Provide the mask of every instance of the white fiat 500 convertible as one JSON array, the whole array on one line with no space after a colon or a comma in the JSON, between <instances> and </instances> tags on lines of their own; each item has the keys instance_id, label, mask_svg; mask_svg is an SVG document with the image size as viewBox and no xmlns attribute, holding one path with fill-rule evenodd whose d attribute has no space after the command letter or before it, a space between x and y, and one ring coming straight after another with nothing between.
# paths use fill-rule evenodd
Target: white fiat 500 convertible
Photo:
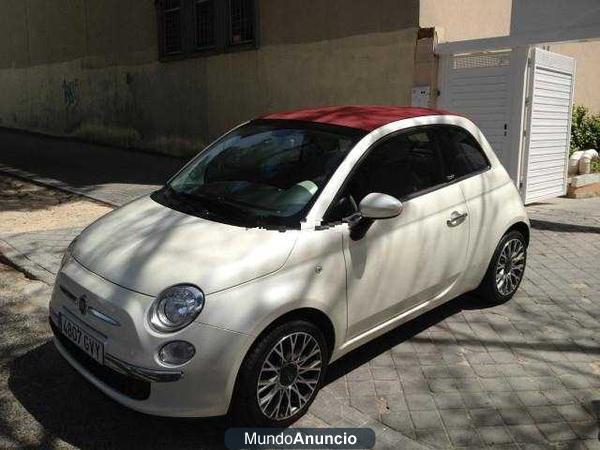
<instances>
[{"instance_id":1,"label":"white fiat 500 convertible","mask_svg":"<svg viewBox=\"0 0 600 450\"><path fill-rule=\"evenodd\" d=\"M158 191L120 207L91 225L71 244L63 260L50 305L50 320L58 350L83 376L114 400L140 412L168 416L215 416L230 412L252 425L287 426L306 412L323 382L328 364L368 341L461 294L472 291L493 304L511 299L523 278L530 225L518 192L480 130L468 119L442 111L415 108L345 106L271 114L240 125L206 148Z\"/></svg>"}]
</instances>

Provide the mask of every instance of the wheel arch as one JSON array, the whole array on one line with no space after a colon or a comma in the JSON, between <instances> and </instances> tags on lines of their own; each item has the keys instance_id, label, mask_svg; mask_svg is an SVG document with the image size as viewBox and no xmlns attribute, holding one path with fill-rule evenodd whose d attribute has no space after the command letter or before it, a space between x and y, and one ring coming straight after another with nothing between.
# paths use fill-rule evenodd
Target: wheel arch
<instances>
[{"instance_id":1,"label":"wheel arch","mask_svg":"<svg viewBox=\"0 0 600 450\"><path fill-rule=\"evenodd\" d=\"M248 354L264 335L283 323L295 320L305 320L314 324L323 332L328 347L329 357L333 353L335 346L335 341L336 337L334 324L327 314L317 308L311 307L301 307L287 312L272 320L256 337L247 352Z\"/></svg>"},{"instance_id":2,"label":"wheel arch","mask_svg":"<svg viewBox=\"0 0 600 450\"><path fill-rule=\"evenodd\" d=\"M496 251L497 247L500 242L506 235L512 231L519 231L524 235L527 245L529 245L530 233L530 228L527 222L518 218L517 220L511 223L506 227L505 231L500 234L495 245L486 259L487 261L486 267L486 271L492 261L494 255Z\"/></svg>"},{"instance_id":3,"label":"wheel arch","mask_svg":"<svg viewBox=\"0 0 600 450\"><path fill-rule=\"evenodd\" d=\"M470 289L475 289L481 284L490 265L499 243L506 234L512 231L518 231L523 234L527 245L529 245L530 237L530 229L526 216L518 217L506 224L498 228L494 237L495 243L493 247L486 248L485 253L481 258L481 266L475 266L481 269L478 273L478 276L473 279L474 281Z\"/></svg>"},{"instance_id":4,"label":"wheel arch","mask_svg":"<svg viewBox=\"0 0 600 450\"><path fill-rule=\"evenodd\" d=\"M523 221L518 221L513 224L507 229L503 235L503 236L512 231L518 231L522 233L525 238L527 245L529 245L530 239L530 228L528 224Z\"/></svg>"}]
</instances>

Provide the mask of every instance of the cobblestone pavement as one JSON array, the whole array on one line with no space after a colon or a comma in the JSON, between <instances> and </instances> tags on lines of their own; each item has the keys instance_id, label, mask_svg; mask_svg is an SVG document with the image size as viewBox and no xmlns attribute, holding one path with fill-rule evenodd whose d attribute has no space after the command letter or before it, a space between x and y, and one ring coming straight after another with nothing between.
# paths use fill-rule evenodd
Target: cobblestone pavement
<instances>
[{"instance_id":1,"label":"cobblestone pavement","mask_svg":"<svg viewBox=\"0 0 600 450\"><path fill-rule=\"evenodd\" d=\"M462 447L482 448L487 446L541 448L600 448L600 222L600 198L585 203L584 215L578 214L576 201L557 199L549 205L535 205L529 209L534 223L525 280L514 299L501 306L486 308L473 297L463 296L364 347L333 369L332 381L325 391L416 440L439 448ZM313 409L313 414L327 416L326 402L319 401Z\"/></svg>"},{"instance_id":2,"label":"cobblestone pavement","mask_svg":"<svg viewBox=\"0 0 600 450\"><path fill-rule=\"evenodd\" d=\"M530 216L537 228L553 228L553 224L571 225L570 230L578 229L581 231L586 231L586 227L600 227L600 204L598 198L579 199L555 198L542 203L531 204L527 208ZM562 230L566 229L563 226Z\"/></svg>"},{"instance_id":3,"label":"cobblestone pavement","mask_svg":"<svg viewBox=\"0 0 600 450\"><path fill-rule=\"evenodd\" d=\"M327 384L300 425L324 425L366 424L377 427L383 447L408 448L410 441L401 439L404 435L424 445L439 448L577 448L600 449L600 199L579 200L558 199L528 207L533 226L526 275L521 287L514 299L504 305L488 308L473 297L463 296L395 330L355 351L332 366ZM77 230L60 230L51 236L40 234L2 236L5 242L24 251L50 271L54 270L62 250Z\"/></svg>"}]
</instances>

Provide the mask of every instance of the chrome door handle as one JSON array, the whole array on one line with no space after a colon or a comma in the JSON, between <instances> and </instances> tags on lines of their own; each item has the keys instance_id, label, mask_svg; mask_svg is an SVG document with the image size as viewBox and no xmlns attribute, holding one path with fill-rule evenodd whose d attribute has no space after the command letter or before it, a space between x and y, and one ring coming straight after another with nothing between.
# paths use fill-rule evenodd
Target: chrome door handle
<instances>
[{"instance_id":1,"label":"chrome door handle","mask_svg":"<svg viewBox=\"0 0 600 450\"><path fill-rule=\"evenodd\" d=\"M464 222L468 215L468 213L459 213L458 211L454 211L451 215L450 219L447 220L447 224L449 227L453 227L459 225Z\"/></svg>"}]
</instances>

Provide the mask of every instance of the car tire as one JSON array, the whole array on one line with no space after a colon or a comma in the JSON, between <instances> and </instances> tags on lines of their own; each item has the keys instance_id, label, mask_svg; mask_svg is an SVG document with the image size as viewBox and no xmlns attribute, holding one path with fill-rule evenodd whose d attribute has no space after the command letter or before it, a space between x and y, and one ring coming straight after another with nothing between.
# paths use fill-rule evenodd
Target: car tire
<instances>
[{"instance_id":1,"label":"car tire","mask_svg":"<svg viewBox=\"0 0 600 450\"><path fill-rule=\"evenodd\" d=\"M323 332L312 323L302 320L295 320L277 326L259 338L258 342L253 346L245 358L240 368L232 408L232 417L236 423L246 426L275 427L287 427L301 417L309 408L323 383L329 358L329 352Z\"/></svg>"},{"instance_id":2,"label":"car tire","mask_svg":"<svg viewBox=\"0 0 600 450\"><path fill-rule=\"evenodd\" d=\"M526 266L527 252L527 242L523 234L520 231L514 230L505 234L500 241L494 253L484 277L481 283L475 292L481 299L490 304L501 304L511 299L514 295L519 287L522 280Z\"/></svg>"}]
</instances>

